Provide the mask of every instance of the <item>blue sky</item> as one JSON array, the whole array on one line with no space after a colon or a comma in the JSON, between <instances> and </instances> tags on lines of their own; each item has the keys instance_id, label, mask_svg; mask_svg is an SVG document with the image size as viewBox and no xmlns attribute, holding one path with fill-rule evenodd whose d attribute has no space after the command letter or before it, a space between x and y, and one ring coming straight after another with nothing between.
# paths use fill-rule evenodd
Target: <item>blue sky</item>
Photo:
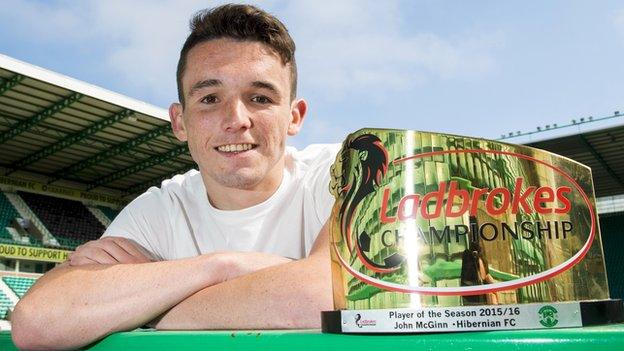
<instances>
[{"instance_id":1,"label":"blue sky","mask_svg":"<svg viewBox=\"0 0 624 351\"><path fill-rule=\"evenodd\" d=\"M546 124L567 124L574 118L607 116L618 110L624 112L623 94L620 85L624 76L624 2L620 1L346 1L327 1L259 1L253 3L277 15L287 26L296 41L300 80L299 95L307 99L311 106L303 132L290 142L300 147L314 142L340 142L348 132L364 127L380 127L436 131L495 139L510 131L529 131ZM0 15L0 53L49 69L164 108L176 99L175 66L179 49L188 32L188 19L194 11L223 2L207 1L27 1L5 0ZM624 123L624 116L605 123L595 123L557 131L562 134ZM532 140L548 138L554 133L531 136ZM522 142L528 138L517 138L509 141Z\"/></svg>"}]
</instances>

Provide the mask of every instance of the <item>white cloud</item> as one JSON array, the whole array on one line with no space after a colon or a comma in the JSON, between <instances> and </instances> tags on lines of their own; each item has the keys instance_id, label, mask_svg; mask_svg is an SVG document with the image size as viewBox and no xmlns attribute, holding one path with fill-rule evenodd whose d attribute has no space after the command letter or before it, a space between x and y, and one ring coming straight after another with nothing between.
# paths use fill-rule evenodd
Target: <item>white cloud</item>
<instances>
[{"instance_id":1,"label":"white cloud","mask_svg":"<svg viewBox=\"0 0 624 351\"><path fill-rule=\"evenodd\" d=\"M289 3L284 14L299 45L298 59L300 64L302 80L332 100L340 99L346 94L355 90L364 93L369 91L378 96L380 91L391 93L421 86L434 79L468 79L489 74L496 66L492 51L501 44L502 38L500 33L472 35L450 40L434 33L410 30L409 20L401 12L402 3L398 1L339 1L325 2L321 5L316 1L299 1Z\"/></svg>"},{"instance_id":2,"label":"white cloud","mask_svg":"<svg viewBox=\"0 0 624 351\"><path fill-rule=\"evenodd\" d=\"M381 95L415 88L437 79L469 79L488 74L497 66L492 52L500 43L500 35L486 33L449 39L432 32L412 30L410 20L402 12L402 7L409 5L396 0L374 1L345 0L341 1L265 1L259 5L272 11L286 23L297 42L301 82L314 94L336 101L348 94L353 94L382 99ZM104 55L98 64L101 71L108 71L139 96L153 96L152 100L167 101L175 97L175 67L179 50L188 31L188 19L196 10L214 5L220 2L195 0L185 1L168 0L156 1L139 0L130 2L118 0L83 2L64 1L53 4L14 0L5 5L0 20L14 19L17 32L24 33L34 42L72 42L86 47L101 44L104 48Z\"/></svg>"},{"instance_id":3,"label":"white cloud","mask_svg":"<svg viewBox=\"0 0 624 351\"><path fill-rule=\"evenodd\" d=\"M102 35L109 33L119 37L119 45L111 50L105 60L106 64L112 72L117 72L124 81L132 86L134 90L144 90L149 91L158 98L166 101L175 97L175 69L179 51L188 32L188 22L190 15L202 7L207 2L193 1L182 2L176 1L163 1L156 3L145 1L117 1L95 2L94 10L97 16L95 24Z\"/></svg>"},{"instance_id":4,"label":"white cloud","mask_svg":"<svg viewBox=\"0 0 624 351\"><path fill-rule=\"evenodd\" d=\"M3 3L2 11L0 11L0 19L4 24L9 24L12 30L11 35L17 38L25 38L34 43L47 43L62 40L72 41L81 40L93 34L92 27L86 25L85 19L90 17L89 10L89 6L83 3L74 3L70 6L63 6L66 4L61 1L61 6L54 4L42 2L12 0L8 0Z\"/></svg>"},{"instance_id":5,"label":"white cloud","mask_svg":"<svg viewBox=\"0 0 624 351\"><path fill-rule=\"evenodd\" d=\"M151 95L156 100L169 100L175 97L175 67L181 46L188 32L188 22L191 14L200 9L215 5L217 1L181 1L167 0L155 2L143 0L130 2L117 0L82 2L63 2L54 5L47 3L11 0L0 16L0 20L11 21L16 33L31 43L52 46L56 43L71 44L78 47L102 46L104 54L100 61L95 63L101 71L108 72L131 91L136 91L139 96Z\"/></svg>"}]
</instances>

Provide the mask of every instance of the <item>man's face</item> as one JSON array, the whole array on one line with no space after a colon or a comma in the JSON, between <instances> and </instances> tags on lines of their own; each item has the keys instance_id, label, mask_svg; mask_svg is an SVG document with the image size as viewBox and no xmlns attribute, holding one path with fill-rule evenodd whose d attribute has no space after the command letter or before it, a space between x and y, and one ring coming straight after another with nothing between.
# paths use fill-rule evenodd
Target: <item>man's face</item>
<instances>
[{"instance_id":1,"label":"man's face","mask_svg":"<svg viewBox=\"0 0 624 351\"><path fill-rule=\"evenodd\" d=\"M270 190L278 186L283 173L285 140L288 135L295 135L300 129L306 110L306 103L302 100L290 101L290 67L283 64L279 56L262 43L227 39L218 39L199 44L189 51L182 81L186 107L174 103L169 110L174 132L180 140L187 141L193 159L197 162L207 185L250 190Z\"/></svg>"}]
</instances>

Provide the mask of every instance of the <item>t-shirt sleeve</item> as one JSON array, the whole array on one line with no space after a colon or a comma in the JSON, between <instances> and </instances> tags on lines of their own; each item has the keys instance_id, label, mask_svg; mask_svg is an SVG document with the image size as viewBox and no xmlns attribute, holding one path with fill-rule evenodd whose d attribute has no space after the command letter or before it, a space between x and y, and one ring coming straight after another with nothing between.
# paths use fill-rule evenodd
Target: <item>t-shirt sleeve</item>
<instances>
[{"instance_id":1,"label":"t-shirt sleeve","mask_svg":"<svg viewBox=\"0 0 624 351\"><path fill-rule=\"evenodd\" d=\"M160 189L154 187L150 189L145 193L136 198L121 211L107 228L102 237L114 236L127 238L135 242L146 250L157 260L163 260L165 256L163 248L167 237L171 228L163 199Z\"/></svg>"}]
</instances>

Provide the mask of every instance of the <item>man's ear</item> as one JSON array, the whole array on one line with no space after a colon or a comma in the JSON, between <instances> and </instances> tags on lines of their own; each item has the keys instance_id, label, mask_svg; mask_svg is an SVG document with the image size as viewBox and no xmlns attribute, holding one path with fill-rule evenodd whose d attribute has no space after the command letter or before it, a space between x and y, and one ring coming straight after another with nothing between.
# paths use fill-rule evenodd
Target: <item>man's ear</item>
<instances>
[{"instance_id":1,"label":"man's ear","mask_svg":"<svg viewBox=\"0 0 624 351\"><path fill-rule=\"evenodd\" d=\"M292 102L291 107L291 117L287 132L289 136L293 136L297 134L300 130L303 124L304 119L308 109L306 100L301 99L297 99Z\"/></svg>"},{"instance_id":2,"label":"man's ear","mask_svg":"<svg viewBox=\"0 0 624 351\"><path fill-rule=\"evenodd\" d=\"M173 132L176 137L181 141L187 141L187 136L186 129L184 124L183 111L183 106L179 103L172 103L169 108L169 115L171 122Z\"/></svg>"}]
</instances>

